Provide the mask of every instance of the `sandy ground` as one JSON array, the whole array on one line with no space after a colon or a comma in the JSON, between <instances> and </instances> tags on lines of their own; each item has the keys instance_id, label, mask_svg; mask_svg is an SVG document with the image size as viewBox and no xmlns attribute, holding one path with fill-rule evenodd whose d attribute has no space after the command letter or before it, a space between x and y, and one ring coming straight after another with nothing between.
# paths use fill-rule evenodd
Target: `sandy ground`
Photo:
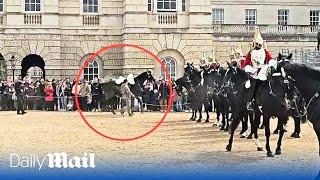
<instances>
[{"instance_id":1,"label":"sandy ground","mask_svg":"<svg viewBox=\"0 0 320 180\"><path fill-rule=\"evenodd\" d=\"M293 129L293 120L289 121L288 131L285 135L282 148L282 155L271 158L266 158L266 152L258 152L252 140L240 139L237 132L232 152L226 152L225 148L229 137L228 133L221 131L211 123L197 123L189 121L190 113L170 113L163 124L151 134L144 138L130 142L118 142L109 140L100 136L94 132L86 125L77 112L44 112L30 111L25 116L17 115L13 112L0 112L0 134L1 138L0 145L1 150L0 157L0 167L9 171L13 170L9 168L9 154L14 153L25 155L35 154L39 156L44 156L49 153L58 152L66 152L72 155L81 155L85 152L95 152L97 169L94 173L120 174L125 172L131 174L168 174L195 175L203 173L221 175L226 173L237 174L262 175L266 173L286 175L299 175L310 178L316 175L319 167L318 144L316 137L311 127L307 124L302 125L301 139L291 139L290 135ZM151 129L164 114L147 112L142 114L137 113L132 117L116 115L109 113L91 113L85 113L89 122L99 131L109 136L126 138L140 135ZM272 135L271 147L275 151L277 135ZM260 140L264 147L264 130L260 130ZM276 120L272 121L272 131L275 127Z\"/></svg>"}]
</instances>

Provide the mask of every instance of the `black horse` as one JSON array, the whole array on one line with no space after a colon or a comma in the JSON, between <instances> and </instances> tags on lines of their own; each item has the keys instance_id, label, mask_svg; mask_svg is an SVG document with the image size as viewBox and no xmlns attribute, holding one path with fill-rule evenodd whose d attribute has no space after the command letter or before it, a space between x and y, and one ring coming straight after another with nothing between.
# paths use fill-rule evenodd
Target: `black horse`
<instances>
[{"instance_id":1,"label":"black horse","mask_svg":"<svg viewBox=\"0 0 320 180\"><path fill-rule=\"evenodd\" d=\"M193 66L193 63L187 63L187 67L185 68L185 72L189 79L191 83L191 86L188 92L189 97L190 101L190 107L192 110L192 116L189 120L196 120L197 112L199 112L199 117L197 121L197 122L201 122L202 116L202 106L204 105L205 110L207 117L205 121L205 122L209 122L209 118L210 104L208 97L208 87L206 83L205 85L204 78L204 71L201 71L197 69Z\"/></svg>"},{"instance_id":2,"label":"black horse","mask_svg":"<svg viewBox=\"0 0 320 180\"><path fill-rule=\"evenodd\" d=\"M213 101L215 111L216 109L217 119L217 125L219 125L220 114L221 116L222 114L222 120L221 129L219 130L223 130L228 131L229 127L229 116L230 108L229 101L227 97L227 93L225 90L223 82L226 70L224 68L220 67L216 69L205 69L204 72L204 84L206 84L208 88L208 102L212 102Z\"/></svg>"},{"instance_id":3,"label":"black horse","mask_svg":"<svg viewBox=\"0 0 320 180\"><path fill-rule=\"evenodd\" d=\"M105 107L110 106L111 110L112 110L113 114L116 114L114 110L119 101L118 100L121 96L121 91L120 89L121 85L116 84L115 81L108 81L110 82L103 83L101 84L102 90L102 106ZM144 82L148 80L150 81L154 81L154 77L152 75L150 71L146 71L134 78L135 84L130 86L131 92L135 95L139 102L141 107L141 112L143 112L143 102L142 98L144 94Z\"/></svg>"},{"instance_id":4,"label":"black horse","mask_svg":"<svg viewBox=\"0 0 320 180\"><path fill-rule=\"evenodd\" d=\"M275 76L275 74L269 76L268 81L263 82L257 89L257 94L255 94L255 98L257 101L257 106L255 106L255 119L253 125L254 134L255 140L259 139L257 133L260 122L261 115L263 114L263 122L265 126L266 145L267 155L269 157L273 157L273 154L270 148L269 142L270 140L270 117L278 117L278 127L280 132L275 155L281 155L281 144L284 133L284 126L288 120L287 107L285 99L285 90L286 90L283 76L279 75ZM252 83L251 87L256 87L256 81L249 77L246 72L241 69L237 67L232 68L234 76L230 79L235 85L236 92L241 93L238 95L244 97L242 98L246 98L246 95L240 95L241 94L247 94L244 92L249 91L244 86L249 78ZM231 134L228 145L226 148L229 152L232 148L233 136L234 132L240 121L243 116L237 118L234 116L234 120L231 127ZM249 92L249 99L242 101L241 105L243 106L243 103L249 100L253 95L250 87ZM257 140L256 145L258 144ZM244 113L244 111L241 112Z\"/></svg>"},{"instance_id":5,"label":"black horse","mask_svg":"<svg viewBox=\"0 0 320 180\"><path fill-rule=\"evenodd\" d=\"M295 85L299 90L304 98L306 102L306 119L310 121L313 125L314 130L319 140L320 140L320 112L319 113L320 103L319 93L320 87L320 71L311 68L303 64L290 63L289 59L290 61L291 54L286 60L280 61L279 66L283 68L289 81ZM319 148L320 146L320 141L319 142ZM320 156L320 151L319 154Z\"/></svg>"}]
</instances>

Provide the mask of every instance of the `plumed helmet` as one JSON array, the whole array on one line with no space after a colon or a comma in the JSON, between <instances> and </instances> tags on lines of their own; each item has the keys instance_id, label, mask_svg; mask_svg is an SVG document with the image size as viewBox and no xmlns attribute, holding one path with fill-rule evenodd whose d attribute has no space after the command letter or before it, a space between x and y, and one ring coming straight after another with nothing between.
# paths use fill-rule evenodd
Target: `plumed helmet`
<instances>
[{"instance_id":1,"label":"plumed helmet","mask_svg":"<svg viewBox=\"0 0 320 180\"><path fill-rule=\"evenodd\" d=\"M253 42L258 44L263 45L264 41L261 35L259 27L257 27L256 26L255 31Z\"/></svg>"}]
</instances>

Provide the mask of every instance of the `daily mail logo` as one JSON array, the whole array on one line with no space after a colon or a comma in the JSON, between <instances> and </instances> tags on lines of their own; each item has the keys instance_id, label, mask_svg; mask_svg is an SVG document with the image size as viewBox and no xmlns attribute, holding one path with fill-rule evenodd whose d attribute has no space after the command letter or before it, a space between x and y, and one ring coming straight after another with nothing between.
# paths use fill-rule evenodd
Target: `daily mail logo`
<instances>
[{"instance_id":1,"label":"daily mail logo","mask_svg":"<svg viewBox=\"0 0 320 180\"><path fill-rule=\"evenodd\" d=\"M10 154L10 168L38 168L39 171L44 167L47 165L47 167L51 169L56 168L95 168L95 154L93 153L84 153L82 157L78 156L72 156L74 157L69 156L66 152L61 152L63 153L50 153L43 157L39 157L35 155L26 156L22 156L18 154Z\"/></svg>"}]
</instances>

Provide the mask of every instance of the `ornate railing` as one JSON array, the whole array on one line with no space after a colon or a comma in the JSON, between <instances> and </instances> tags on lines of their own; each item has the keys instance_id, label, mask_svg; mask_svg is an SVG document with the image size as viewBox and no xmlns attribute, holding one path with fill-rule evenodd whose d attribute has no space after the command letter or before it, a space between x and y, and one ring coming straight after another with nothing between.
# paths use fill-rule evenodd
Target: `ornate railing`
<instances>
[{"instance_id":1,"label":"ornate railing","mask_svg":"<svg viewBox=\"0 0 320 180\"><path fill-rule=\"evenodd\" d=\"M148 14L148 23L150 27L151 28L155 28L159 29L164 28L188 28L189 26L189 15L185 13L167 12L159 12L155 13L152 13Z\"/></svg>"},{"instance_id":2,"label":"ornate railing","mask_svg":"<svg viewBox=\"0 0 320 180\"><path fill-rule=\"evenodd\" d=\"M87 15L83 16L83 25L86 26L98 26L100 23L100 19L98 15Z\"/></svg>"},{"instance_id":3,"label":"ornate railing","mask_svg":"<svg viewBox=\"0 0 320 180\"><path fill-rule=\"evenodd\" d=\"M271 35L297 35L316 36L318 32L319 30L320 32L320 26L297 25L290 25L286 26L278 25L253 25L233 24L214 24L213 26L213 30L214 34L225 34L242 35L251 34L253 33L256 26L258 26L259 27L262 34Z\"/></svg>"},{"instance_id":4,"label":"ornate railing","mask_svg":"<svg viewBox=\"0 0 320 180\"><path fill-rule=\"evenodd\" d=\"M158 24L178 24L178 15L175 13L159 13L157 16L157 20Z\"/></svg>"},{"instance_id":5,"label":"ornate railing","mask_svg":"<svg viewBox=\"0 0 320 180\"><path fill-rule=\"evenodd\" d=\"M24 24L29 25L41 25L42 23L42 15L40 14L24 14Z\"/></svg>"}]
</instances>

